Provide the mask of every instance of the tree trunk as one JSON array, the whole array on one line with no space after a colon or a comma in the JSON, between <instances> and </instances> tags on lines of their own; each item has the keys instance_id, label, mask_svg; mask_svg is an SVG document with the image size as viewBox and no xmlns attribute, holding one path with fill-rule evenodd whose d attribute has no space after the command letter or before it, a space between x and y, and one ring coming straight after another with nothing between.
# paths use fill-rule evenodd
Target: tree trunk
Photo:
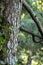
<instances>
[{"instance_id":1,"label":"tree trunk","mask_svg":"<svg viewBox=\"0 0 43 65\"><path fill-rule=\"evenodd\" d=\"M5 59L5 62L9 62L10 64L11 65L15 65L14 62L15 61L17 60L17 51L18 41L17 41L19 29L20 23L20 17L22 6L21 2L19 1L21 0L2 0L2 4L0 12L1 13L0 16L4 18L10 23L11 23L13 27L11 33L10 38L7 44L7 49L6 47L4 48L8 51L6 52L10 55Z\"/></svg>"}]
</instances>

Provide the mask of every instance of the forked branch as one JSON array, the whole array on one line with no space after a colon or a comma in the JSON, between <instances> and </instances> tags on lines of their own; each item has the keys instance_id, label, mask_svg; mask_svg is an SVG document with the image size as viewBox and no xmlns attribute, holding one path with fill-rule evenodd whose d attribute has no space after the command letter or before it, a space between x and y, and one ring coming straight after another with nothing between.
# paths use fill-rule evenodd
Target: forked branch
<instances>
[{"instance_id":1,"label":"forked branch","mask_svg":"<svg viewBox=\"0 0 43 65\"><path fill-rule=\"evenodd\" d=\"M22 0L22 3L25 8L28 12L34 21L37 26L40 33L43 38L43 28L40 22L33 11L29 4L24 0Z\"/></svg>"}]
</instances>

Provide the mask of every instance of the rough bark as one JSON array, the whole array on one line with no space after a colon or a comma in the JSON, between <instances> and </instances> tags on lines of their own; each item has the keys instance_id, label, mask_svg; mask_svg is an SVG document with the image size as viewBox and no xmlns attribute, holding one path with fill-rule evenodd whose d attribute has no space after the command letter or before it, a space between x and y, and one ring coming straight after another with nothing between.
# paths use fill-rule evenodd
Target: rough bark
<instances>
[{"instance_id":1,"label":"rough bark","mask_svg":"<svg viewBox=\"0 0 43 65\"><path fill-rule=\"evenodd\" d=\"M16 60L17 49L18 43L17 39L18 37L19 27L19 23L20 19L21 9L22 7L20 2L21 0L2 0L2 4L0 8L0 17L2 17L12 24L13 27L12 32L10 36L10 38L7 44L7 50L5 46L5 48L7 52L9 55L9 56L6 60L5 58L5 62L9 62L11 64L9 65L14 65L14 61ZM36 24L42 36L43 36L43 30L41 25L39 21L31 8L24 0L22 0L23 6L24 6L29 13L32 18ZM26 31L25 30L25 32L26 32ZM32 34L33 36L33 33Z\"/></svg>"},{"instance_id":2,"label":"rough bark","mask_svg":"<svg viewBox=\"0 0 43 65\"><path fill-rule=\"evenodd\" d=\"M13 27L11 32L12 32L10 36L10 38L7 44L7 48L5 47L6 50L9 55L5 60L5 62L9 62L10 64L11 65L15 65L14 62L14 61L18 59L16 59L17 51L18 41L17 41L19 29L20 24L18 23L20 23L20 19L21 9L22 8L20 0L2 0L1 4L3 5L0 7L0 14L1 12L0 17L2 17L8 21L8 22L12 24ZM9 34L9 33L8 32L8 34Z\"/></svg>"}]
</instances>

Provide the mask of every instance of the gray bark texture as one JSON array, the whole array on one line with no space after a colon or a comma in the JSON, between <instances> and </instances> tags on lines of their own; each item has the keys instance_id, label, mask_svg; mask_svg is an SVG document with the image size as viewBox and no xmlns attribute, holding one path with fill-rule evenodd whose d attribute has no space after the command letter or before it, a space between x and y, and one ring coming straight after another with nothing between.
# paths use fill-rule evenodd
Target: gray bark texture
<instances>
[{"instance_id":1,"label":"gray bark texture","mask_svg":"<svg viewBox=\"0 0 43 65\"><path fill-rule=\"evenodd\" d=\"M20 17L21 13L22 5L20 1L21 0L2 0L1 6L0 9L0 14L1 12L0 17L2 17L8 21L8 22L12 24L12 29L11 33L10 38L7 44L7 50L5 46L5 48L7 52L9 55L5 60L5 62L9 62L10 64L11 65L15 65L14 61L18 60L17 59L16 57L17 55L17 51L18 41L17 41L19 29L20 23ZM9 33L8 32L8 34L9 34Z\"/></svg>"}]
</instances>

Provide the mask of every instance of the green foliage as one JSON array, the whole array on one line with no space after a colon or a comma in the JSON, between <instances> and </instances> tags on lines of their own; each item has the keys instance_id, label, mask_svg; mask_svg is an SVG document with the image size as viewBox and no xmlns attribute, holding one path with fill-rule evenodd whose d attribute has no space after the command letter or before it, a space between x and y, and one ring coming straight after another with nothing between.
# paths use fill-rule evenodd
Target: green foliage
<instances>
[{"instance_id":1,"label":"green foliage","mask_svg":"<svg viewBox=\"0 0 43 65\"><path fill-rule=\"evenodd\" d=\"M39 64L38 65L42 65L43 64L43 50L40 50L41 48L43 48L43 46L40 43L34 43L32 39L32 36L24 32L21 32L19 33L18 41L19 41L19 44L18 44L18 58L20 59L20 57L23 55L24 56L24 54L27 54L27 57L30 53L31 57L30 58L32 57L36 59L37 58ZM27 12L24 7L22 12L22 15L21 15L21 25L25 29L38 35L40 35L39 31L38 31L38 29L35 23L34 23L34 21L31 19L30 15ZM33 9L37 17L37 16L41 23L42 23L43 26L43 17L39 14L42 13L42 10L40 11L40 9L37 8L39 5L33 5L33 2L35 2L36 3L37 0L26 0L30 4ZM21 62L24 62L24 61L22 61L22 58L21 58ZM27 59L28 62L30 61ZM19 64L22 64L22 63L19 63ZM40 0L37 1L40 1ZM43 2L40 5L43 3ZM34 56L36 56L34 57ZM25 65L25 63L24 64ZM42 0L41 0L42 1ZM39 2L38 2L39 3ZM41 8L41 7L40 7ZM33 59L32 59L33 60ZM31 62L32 62L32 61ZM31 63L30 64L31 64Z\"/></svg>"},{"instance_id":2,"label":"green foliage","mask_svg":"<svg viewBox=\"0 0 43 65\"><path fill-rule=\"evenodd\" d=\"M0 37L0 44L3 45L1 44L5 43L5 39L1 36Z\"/></svg>"},{"instance_id":3,"label":"green foliage","mask_svg":"<svg viewBox=\"0 0 43 65\"><path fill-rule=\"evenodd\" d=\"M5 42L5 40L1 35L0 37L0 51L2 49Z\"/></svg>"},{"instance_id":4,"label":"green foliage","mask_svg":"<svg viewBox=\"0 0 43 65\"><path fill-rule=\"evenodd\" d=\"M6 22L5 19L1 18L0 19L0 65L6 65L4 64L6 62L2 61L9 56L7 52L5 50L5 46L7 43L10 37L11 32L12 28L12 25L9 24L7 20ZM9 63L6 64L7 65L9 65Z\"/></svg>"},{"instance_id":5,"label":"green foliage","mask_svg":"<svg viewBox=\"0 0 43 65\"><path fill-rule=\"evenodd\" d=\"M24 32L22 32L20 31L18 38L18 44L19 42L18 47L18 60L16 63L15 61L15 65L26 65L24 61L24 59L25 59L24 55L26 54L27 56L26 57L27 59L25 60L29 62L30 60L28 58L29 54L31 59L32 56L33 59L37 57L37 59L39 63L39 65L41 64L42 65L43 63L43 56L42 58L43 54L43 49L40 48L43 48L43 47L40 43L38 44L33 42L32 37L32 36ZM1 59L2 56L4 56L4 58L9 56L5 51L4 45L8 43L7 42L9 39L11 32L11 31L13 27L7 22L9 21L6 21L1 18L0 17L0 59ZM21 16L21 26L22 26L29 31L30 31L38 35L40 35L40 34L36 25L33 20L32 20L30 16L27 12L23 6L23 10ZM42 13L43 13L43 1L41 0L26 0L30 5L33 9L36 15L41 22L43 26L43 17L39 14ZM0 60L0 61L0 65L5 65L5 62L2 60ZM1 5L2 0L0 0L0 7ZM8 63L6 63L6 65L11 65ZM38 1L38 5L37 3ZM24 62L24 64L22 63ZM42 3L39 3L40 2ZM41 6L41 7L40 8L40 6ZM9 34L8 35L8 33L9 33ZM35 56L35 57L34 58L34 56ZM30 62L30 64L31 64L31 63Z\"/></svg>"},{"instance_id":6,"label":"green foliage","mask_svg":"<svg viewBox=\"0 0 43 65\"><path fill-rule=\"evenodd\" d=\"M0 22L2 22L2 19L0 17Z\"/></svg>"}]
</instances>

